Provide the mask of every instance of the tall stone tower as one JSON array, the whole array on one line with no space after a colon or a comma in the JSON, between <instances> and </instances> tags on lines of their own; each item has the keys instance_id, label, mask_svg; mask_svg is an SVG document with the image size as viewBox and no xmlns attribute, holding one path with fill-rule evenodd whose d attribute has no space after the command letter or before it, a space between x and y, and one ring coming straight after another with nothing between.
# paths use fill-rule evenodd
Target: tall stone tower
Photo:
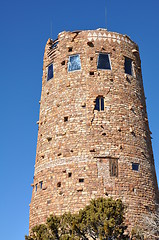
<instances>
[{"instance_id":1,"label":"tall stone tower","mask_svg":"<svg viewBox=\"0 0 159 240\"><path fill-rule=\"evenodd\" d=\"M53 213L58 215L68 211L75 212L84 207L92 198L105 197L121 198L127 207L126 220L130 228L140 223L142 214L154 209L155 204L158 200L158 190L149 128L146 108L138 46L127 36L101 29L93 30L69 32L61 32L56 41L49 39L45 48L43 67L42 90L40 104L39 126L36 158L32 197L30 207L30 230L35 224L44 223L49 215Z\"/></svg>"}]
</instances>

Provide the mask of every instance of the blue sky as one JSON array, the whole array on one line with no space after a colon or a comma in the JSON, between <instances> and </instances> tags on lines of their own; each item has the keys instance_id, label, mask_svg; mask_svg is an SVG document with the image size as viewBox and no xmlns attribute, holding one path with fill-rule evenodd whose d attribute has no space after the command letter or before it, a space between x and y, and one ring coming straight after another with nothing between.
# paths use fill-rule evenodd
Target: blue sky
<instances>
[{"instance_id":1,"label":"blue sky","mask_svg":"<svg viewBox=\"0 0 159 240\"><path fill-rule=\"evenodd\" d=\"M157 175L159 180L159 129L158 125L159 113L159 81L158 77L159 61L159 16L158 12L159 8L159 0L135 0L131 1L123 0L82 0L78 1L68 0L69 1L61 0L56 1L46 0L29 0L25 1L15 0L1 0L0 7L0 82L1 86L0 103L1 113L0 126L1 130L0 147L1 156L0 167L1 171L0 178L1 187L0 208L0 221L1 229L0 238L6 240L20 240L24 239L24 235L28 234L29 216L29 205L31 198L31 184L33 180L37 135L38 128L36 122L39 117L39 103L41 91L41 86L43 55L46 42L51 35L51 21L52 23L52 36L54 40L57 37L58 33L65 30L69 31L81 29L90 29L105 28L105 2L107 2L107 26L108 30L126 34L139 45L142 64L143 79L147 105L148 117L153 139L152 139L156 169Z\"/></svg>"}]
</instances>

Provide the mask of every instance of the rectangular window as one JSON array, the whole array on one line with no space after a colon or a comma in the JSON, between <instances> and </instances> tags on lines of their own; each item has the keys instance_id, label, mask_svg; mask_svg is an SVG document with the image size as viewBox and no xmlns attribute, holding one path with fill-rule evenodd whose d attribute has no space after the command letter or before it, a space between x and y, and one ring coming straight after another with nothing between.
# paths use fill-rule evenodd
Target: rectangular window
<instances>
[{"instance_id":1,"label":"rectangular window","mask_svg":"<svg viewBox=\"0 0 159 240\"><path fill-rule=\"evenodd\" d=\"M124 63L125 69L125 73L131 75L132 75L132 60L129 58L125 57L125 65Z\"/></svg>"},{"instance_id":2,"label":"rectangular window","mask_svg":"<svg viewBox=\"0 0 159 240\"><path fill-rule=\"evenodd\" d=\"M85 179L81 178L80 177L79 182L84 182L84 180Z\"/></svg>"},{"instance_id":3,"label":"rectangular window","mask_svg":"<svg viewBox=\"0 0 159 240\"><path fill-rule=\"evenodd\" d=\"M104 111L104 98L102 97L97 97L95 103L95 110L102 111Z\"/></svg>"},{"instance_id":4,"label":"rectangular window","mask_svg":"<svg viewBox=\"0 0 159 240\"><path fill-rule=\"evenodd\" d=\"M53 79L53 64L52 64L48 66L47 77L47 81L49 81L52 77Z\"/></svg>"},{"instance_id":5,"label":"rectangular window","mask_svg":"<svg viewBox=\"0 0 159 240\"><path fill-rule=\"evenodd\" d=\"M68 177L72 177L72 172L69 172L68 175Z\"/></svg>"},{"instance_id":6,"label":"rectangular window","mask_svg":"<svg viewBox=\"0 0 159 240\"><path fill-rule=\"evenodd\" d=\"M109 162L109 166L110 176L118 177L116 176L118 176L118 159L110 159Z\"/></svg>"},{"instance_id":7,"label":"rectangular window","mask_svg":"<svg viewBox=\"0 0 159 240\"><path fill-rule=\"evenodd\" d=\"M37 193L37 183L35 186L35 190Z\"/></svg>"},{"instance_id":8,"label":"rectangular window","mask_svg":"<svg viewBox=\"0 0 159 240\"><path fill-rule=\"evenodd\" d=\"M104 69L102 70L108 69L106 70L111 70L110 59L109 54L99 53L98 57L97 68L98 69Z\"/></svg>"},{"instance_id":9,"label":"rectangular window","mask_svg":"<svg viewBox=\"0 0 159 240\"><path fill-rule=\"evenodd\" d=\"M81 69L81 65L80 56L78 55L72 55L74 56L70 56L69 59L68 66L68 70L69 72L72 71L80 70Z\"/></svg>"},{"instance_id":10,"label":"rectangular window","mask_svg":"<svg viewBox=\"0 0 159 240\"><path fill-rule=\"evenodd\" d=\"M41 190L43 185L43 184L42 180L40 183L39 181L40 187Z\"/></svg>"},{"instance_id":11,"label":"rectangular window","mask_svg":"<svg viewBox=\"0 0 159 240\"><path fill-rule=\"evenodd\" d=\"M132 163L132 170L137 171L139 171L139 164L137 163Z\"/></svg>"}]
</instances>

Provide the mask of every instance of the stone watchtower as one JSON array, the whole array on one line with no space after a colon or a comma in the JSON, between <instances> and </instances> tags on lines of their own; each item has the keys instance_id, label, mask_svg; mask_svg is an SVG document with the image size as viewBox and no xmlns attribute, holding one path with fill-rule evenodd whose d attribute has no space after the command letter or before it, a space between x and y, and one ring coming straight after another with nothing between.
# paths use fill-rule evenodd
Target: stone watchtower
<instances>
[{"instance_id":1,"label":"stone watchtower","mask_svg":"<svg viewBox=\"0 0 159 240\"><path fill-rule=\"evenodd\" d=\"M137 224L140 224L142 214L154 209L155 204L158 200L158 190L149 128L144 93L141 70L141 65L138 47L128 36L108 31L103 29L85 31L65 32L60 33L56 41L49 39L45 48L43 67L42 90L40 104L40 113L35 170L32 197L30 207L30 229L37 224L44 223L50 214L62 214L69 211L76 212L87 204L92 198L105 197L121 198L127 207L126 220L130 229Z\"/></svg>"}]
</instances>

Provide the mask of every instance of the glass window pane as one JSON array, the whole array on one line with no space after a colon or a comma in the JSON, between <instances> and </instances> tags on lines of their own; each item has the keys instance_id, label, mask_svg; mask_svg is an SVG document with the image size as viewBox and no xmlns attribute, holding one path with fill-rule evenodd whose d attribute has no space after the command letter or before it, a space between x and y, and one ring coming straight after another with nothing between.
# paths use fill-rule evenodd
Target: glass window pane
<instances>
[{"instance_id":1,"label":"glass window pane","mask_svg":"<svg viewBox=\"0 0 159 240\"><path fill-rule=\"evenodd\" d=\"M104 98L101 98L101 110L104 110Z\"/></svg>"},{"instance_id":2,"label":"glass window pane","mask_svg":"<svg viewBox=\"0 0 159 240\"><path fill-rule=\"evenodd\" d=\"M131 75L132 75L132 60L126 57L125 58L125 73Z\"/></svg>"},{"instance_id":3,"label":"glass window pane","mask_svg":"<svg viewBox=\"0 0 159 240\"><path fill-rule=\"evenodd\" d=\"M43 183L44 182L40 182L40 189L42 189Z\"/></svg>"},{"instance_id":4,"label":"glass window pane","mask_svg":"<svg viewBox=\"0 0 159 240\"><path fill-rule=\"evenodd\" d=\"M139 170L139 164L137 163L132 163L132 170L137 171Z\"/></svg>"},{"instance_id":5,"label":"glass window pane","mask_svg":"<svg viewBox=\"0 0 159 240\"><path fill-rule=\"evenodd\" d=\"M107 54L99 54L98 58L97 69L107 69L111 70L111 68L110 64L109 55Z\"/></svg>"},{"instance_id":6,"label":"glass window pane","mask_svg":"<svg viewBox=\"0 0 159 240\"><path fill-rule=\"evenodd\" d=\"M99 105L99 98L96 98L95 110L99 110L98 111L100 110Z\"/></svg>"},{"instance_id":7,"label":"glass window pane","mask_svg":"<svg viewBox=\"0 0 159 240\"><path fill-rule=\"evenodd\" d=\"M47 77L47 81L51 79L52 77L53 79L53 64L52 64L48 66L48 72Z\"/></svg>"},{"instance_id":8,"label":"glass window pane","mask_svg":"<svg viewBox=\"0 0 159 240\"><path fill-rule=\"evenodd\" d=\"M68 67L68 71L72 71L79 70L81 69L81 65L80 56L78 55L73 55L75 56L70 56L69 59Z\"/></svg>"}]
</instances>

